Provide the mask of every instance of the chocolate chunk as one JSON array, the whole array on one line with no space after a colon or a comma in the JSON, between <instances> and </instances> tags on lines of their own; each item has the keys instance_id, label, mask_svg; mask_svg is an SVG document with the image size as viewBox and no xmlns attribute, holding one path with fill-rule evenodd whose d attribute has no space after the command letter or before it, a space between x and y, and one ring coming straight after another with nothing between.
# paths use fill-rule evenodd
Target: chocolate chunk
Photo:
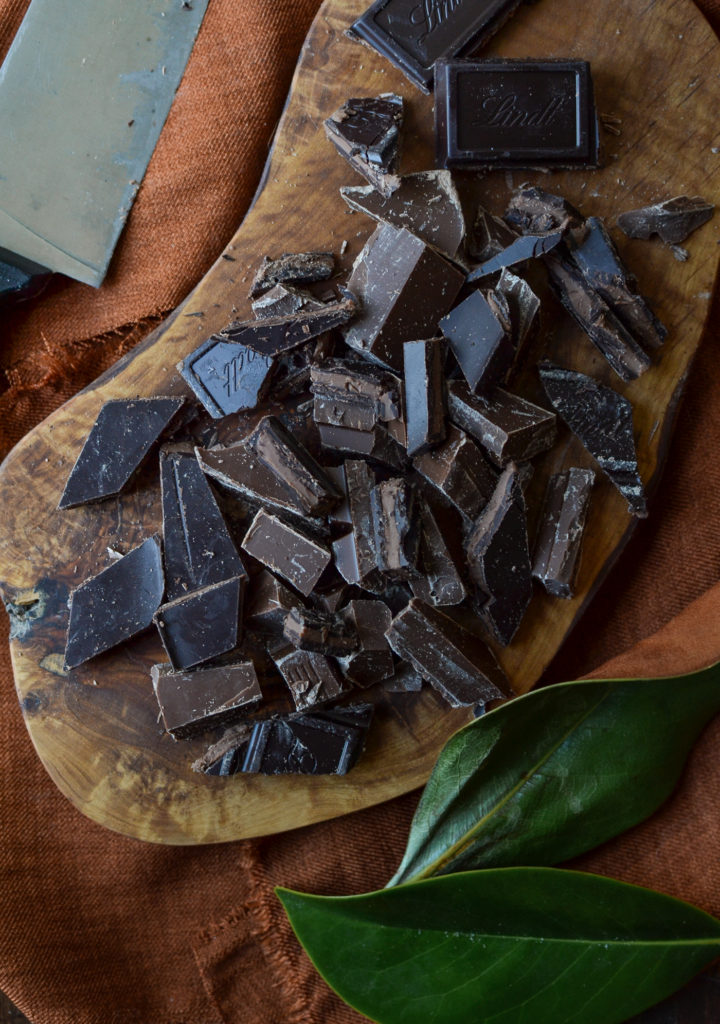
<instances>
[{"instance_id":1,"label":"chocolate chunk","mask_svg":"<svg viewBox=\"0 0 720 1024\"><path fill-rule=\"evenodd\" d=\"M450 428L446 441L440 446L414 459L413 466L425 479L435 487L471 522L481 513L494 491L497 477L476 446L464 433L456 428Z\"/></svg>"},{"instance_id":2,"label":"chocolate chunk","mask_svg":"<svg viewBox=\"0 0 720 1024\"><path fill-rule=\"evenodd\" d=\"M372 433L377 423L377 416L373 405L361 396L353 395L343 398L328 398L315 395L313 406L313 418L318 426L340 427L345 429L367 433ZM330 439L333 432L328 432Z\"/></svg>"},{"instance_id":3,"label":"chocolate chunk","mask_svg":"<svg viewBox=\"0 0 720 1024\"><path fill-rule=\"evenodd\" d=\"M325 654L334 657L345 657L358 648L357 632L349 627L347 623L342 617L298 606L290 610L286 616L283 628L283 637L298 650Z\"/></svg>"},{"instance_id":4,"label":"chocolate chunk","mask_svg":"<svg viewBox=\"0 0 720 1024\"><path fill-rule=\"evenodd\" d=\"M453 0L449 2L433 0L420 4L405 0L378 0L353 24L349 34L356 35L397 66L407 77L424 91L428 91L433 79L435 62L440 59L460 56L477 50L490 39L519 6L520 0Z\"/></svg>"},{"instance_id":5,"label":"chocolate chunk","mask_svg":"<svg viewBox=\"0 0 720 1024\"><path fill-rule=\"evenodd\" d=\"M378 227L367 243L355 262L348 287L358 294L363 305L362 313L343 332L347 344L372 360L398 370L402 369L402 346L404 341L433 336L436 330L438 321L452 306L464 282L464 274L442 256L408 231L385 224Z\"/></svg>"},{"instance_id":6,"label":"chocolate chunk","mask_svg":"<svg viewBox=\"0 0 720 1024\"><path fill-rule=\"evenodd\" d=\"M351 98L324 123L326 135L343 157L383 195L388 195L401 184L396 172L399 157L400 135L403 119L403 100L401 96L391 93L385 93L376 98Z\"/></svg>"},{"instance_id":7,"label":"chocolate chunk","mask_svg":"<svg viewBox=\"0 0 720 1024\"><path fill-rule=\"evenodd\" d=\"M617 222L622 231L630 238L648 239L656 233L666 244L675 245L681 243L695 230L712 218L714 211L714 205L707 202L700 197L679 196L644 208L631 211L620 215Z\"/></svg>"},{"instance_id":8,"label":"chocolate chunk","mask_svg":"<svg viewBox=\"0 0 720 1024\"><path fill-rule=\"evenodd\" d=\"M63 510L118 495L155 443L184 403L182 398L160 397L150 399L112 400L104 404L86 440L68 479L58 507Z\"/></svg>"},{"instance_id":9,"label":"chocolate chunk","mask_svg":"<svg viewBox=\"0 0 720 1024\"><path fill-rule=\"evenodd\" d=\"M480 205L477 211L472 233L466 245L468 255L474 262L483 263L509 247L518 235L502 220L491 213Z\"/></svg>"},{"instance_id":10,"label":"chocolate chunk","mask_svg":"<svg viewBox=\"0 0 720 1024\"><path fill-rule=\"evenodd\" d=\"M333 563L343 580L348 584L364 586L360 572L360 553L358 549L358 539L353 530L332 541ZM375 590L382 586L379 582L377 587L371 588ZM367 585L364 589L371 589Z\"/></svg>"},{"instance_id":11,"label":"chocolate chunk","mask_svg":"<svg viewBox=\"0 0 720 1024\"><path fill-rule=\"evenodd\" d=\"M574 597L574 587L587 511L595 474L590 470L574 467L549 478L536 544L533 565L533 576L541 581L547 592L556 597L568 599Z\"/></svg>"},{"instance_id":12,"label":"chocolate chunk","mask_svg":"<svg viewBox=\"0 0 720 1024\"><path fill-rule=\"evenodd\" d=\"M500 388L496 388L489 398L474 395L463 381L449 381L448 386L448 413L452 422L476 439L484 448L493 462L502 467L511 461L523 462L552 447L556 439L556 418L554 414Z\"/></svg>"},{"instance_id":13,"label":"chocolate chunk","mask_svg":"<svg viewBox=\"0 0 720 1024\"><path fill-rule=\"evenodd\" d=\"M629 512L640 518L647 517L647 505L643 485L639 473L634 436L632 405L629 400L612 389L579 372L568 370L544 361L539 367L540 376L547 396L555 409L628 502Z\"/></svg>"},{"instance_id":14,"label":"chocolate chunk","mask_svg":"<svg viewBox=\"0 0 720 1024\"><path fill-rule=\"evenodd\" d=\"M384 196L372 187L344 187L339 190L345 201L352 209L366 214L380 222L407 229L411 233L449 257L456 258L462 246L466 232L464 215L458 194L450 173L444 170L432 170L419 172L401 177L399 187L389 196Z\"/></svg>"},{"instance_id":15,"label":"chocolate chunk","mask_svg":"<svg viewBox=\"0 0 720 1024\"><path fill-rule=\"evenodd\" d=\"M299 346L277 357L272 382L272 396L275 403L290 395L300 395L307 391L310 383L310 375L312 366L321 361L334 350L333 334L324 334L310 342Z\"/></svg>"},{"instance_id":16,"label":"chocolate chunk","mask_svg":"<svg viewBox=\"0 0 720 1024\"><path fill-rule=\"evenodd\" d=\"M532 597L532 578L525 504L515 465L511 462L503 472L488 506L478 520L468 540L467 557L470 574L484 601L479 613L493 636L503 645L509 644L517 632Z\"/></svg>"},{"instance_id":17,"label":"chocolate chunk","mask_svg":"<svg viewBox=\"0 0 720 1024\"><path fill-rule=\"evenodd\" d=\"M211 745L191 766L194 772L215 776L225 776L237 774L240 769L244 752L252 732L253 726L252 722L242 722L231 726L226 729L220 739Z\"/></svg>"},{"instance_id":18,"label":"chocolate chunk","mask_svg":"<svg viewBox=\"0 0 720 1024\"><path fill-rule=\"evenodd\" d=\"M325 466L324 471L332 481L336 491L341 495L340 503L332 508L328 514L328 522L332 525L343 528L352 525L344 464L336 467Z\"/></svg>"},{"instance_id":19,"label":"chocolate chunk","mask_svg":"<svg viewBox=\"0 0 720 1024\"><path fill-rule=\"evenodd\" d=\"M356 430L342 426L332 426L320 423L318 430L323 447L340 453L360 455L399 471L405 468L407 461L405 453L398 443L380 424L369 431Z\"/></svg>"},{"instance_id":20,"label":"chocolate chunk","mask_svg":"<svg viewBox=\"0 0 720 1024\"><path fill-rule=\"evenodd\" d=\"M163 517L163 550L166 586L166 600L171 601L191 591L238 576L245 576L245 569L206 479L192 451L163 451L160 458Z\"/></svg>"},{"instance_id":21,"label":"chocolate chunk","mask_svg":"<svg viewBox=\"0 0 720 1024\"><path fill-rule=\"evenodd\" d=\"M309 515L323 514L339 501L340 496L336 491L332 481L312 456L283 425L276 416L265 416L246 441L246 445L258 458L282 483L296 505Z\"/></svg>"},{"instance_id":22,"label":"chocolate chunk","mask_svg":"<svg viewBox=\"0 0 720 1024\"><path fill-rule=\"evenodd\" d=\"M169 665L154 665L151 674L154 691L166 731L176 739L185 738L203 730L226 724L253 704L261 700L262 695L253 662L245 662L202 669L193 672L173 672Z\"/></svg>"},{"instance_id":23,"label":"chocolate chunk","mask_svg":"<svg viewBox=\"0 0 720 1024\"><path fill-rule=\"evenodd\" d=\"M414 667L406 662L400 662L396 668L395 674L389 679L384 682L384 688L387 693L406 693L421 692L423 685L423 678Z\"/></svg>"},{"instance_id":24,"label":"chocolate chunk","mask_svg":"<svg viewBox=\"0 0 720 1024\"><path fill-rule=\"evenodd\" d=\"M507 685L502 672L489 648L479 639L448 617L420 601L414 598L393 620L387 636L393 650L412 665L453 707L467 706L504 696Z\"/></svg>"},{"instance_id":25,"label":"chocolate chunk","mask_svg":"<svg viewBox=\"0 0 720 1024\"><path fill-rule=\"evenodd\" d=\"M584 219L581 213L564 198L547 192L536 186L523 186L514 193L504 216L507 224L524 235L540 235L551 234L559 231L565 234L570 231L583 226Z\"/></svg>"},{"instance_id":26,"label":"chocolate chunk","mask_svg":"<svg viewBox=\"0 0 720 1024\"><path fill-rule=\"evenodd\" d=\"M233 322L222 331L221 335L231 342L270 357L275 357L311 340L352 320L358 311L358 303L353 293L341 288L342 300L323 304L320 309L312 309L288 316Z\"/></svg>"},{"instance_id":27,"label":"chocolate chunk","mask_svg":"<svg viewBox=\"0 0 720 1024\"><path fill-rule=\"evenodd\" d=\"M406 341L403 346L406 408L407 451L409 456L420 454L444 440L446 435L445 422L445 394L444 379L445 345L441 339L433 339L426 341Z\"/></svg>"},{"instance_id":28,"label":"chocolate chunk","mask_svg":"<svg viewBox=\"0 0 720 1024\"><path fill-rule=\"evenodd\" d=\"M276 517L261 509L254 518L246 534L242 544L244 550L294 586L305 596L310 594L331 561L331 555L327 548L307 536L298 529L284 523Z\"/></svg>"},{"instance_id":29,"label":"chocolate chunk","mask_svg":"<svg viewBox=\"0 0 720 1024\"><path fill-rule=\"evenodd\" d=\"M270 652L290 691L297 709L301 710L336 699L347 690L347 686L334 663L322 653L298 649L290 643L283 642Z\"/></svg>"},{"instance_id":30,"label":"chocolate chunk","mask_svg":"<svg viewBox=\"0 0 720 1024\"><path fill-rule=\"evenodd\" d=\"M589 64L584 61L556 60L495 60L481 61L439 61L435 69L435 105L436 161L439 167L550 168L597 167L599 160L599 137L593 85Z\"/></svg>"},{"instance_id":31,"label":"chocolate chunk","mask_svg":"<svg viewBox=\"0 0 720 1024\"><path fill-rule=\"evenodd\" d=\"M419 554L420 533L415 508L415 489L403 479L390 479L378 483L371 492L371 499L378 566L387 577L394 580L406 580L416 574Z\"/></svg>"},{"instance_id":32,"label":"chocolate chunk","mask_svg":"<svg viewBox=\"0 0 720 1024\"><path fill-rule=\"evenodd\" d=\"M290 316L305 311L321 309L324 305L309 292L284 284L277 284L252 303L253 313L257 319Z\"/></svg>"},{"instance_id":33,"label":"chocolate chunk","mask_svg":"<svg viewBox=\"0 0 720 1024\"><path fill-rule=\"evenodd\" d=\"M487 276L530 259L539 258L553 249L562 241L563 235L561 231L548 234L538 235L522 235L511 242L509 246L493 256L470 273L467 278L467 283L474 283Z\"/></svg>"},{"instance_id":34,"label":"chocolate chunk","mask_svg":"<svg viewBox=\"0 0 720 1024\"><path fill-rule=\"evenodd\" d=\"M267 570L263 570L251 579L246 606L245 622L261 632L279 635L283 633L285 620L291 610L300 606L301 599L287 588L287 587Z\"/></svg>"},{"instance_id":35,"label":"chocolate chunk","mask_svg":"<svg viewBox=\"0 0 720 1024\"><path fill-rule=\"evenodd\" d=\"M244 591L248 579L244 576L239 576L197 590L163 605L157 610L154 619L170 661L176 671L189 668L215 658L233 649L238 644Z\"/></svg>"},{"instance_id":36,"label":"chocolate chunk","mask_svg":"<svg viewBox=\"0 0 720 1024\"><path fill-rule=\"evenodd\" d=\"M242 766L242 772L275 775L281 774L344 775L354 766L362 751L373 712L372 705L363 704L293 716L282 719L272 719L255 725Z\"/></svg>"},{"instance_id":37,"label":"chocolate chunk","mask_svg":"<svg viewBox=\"0 0 720 1024\"><path fill-rule=\"evenodd\" d=\"M361 687L367 687L393 676L395 669L394 659L385 634L392 622L392 613L384 601L362 599L351 601L342 612L356 633L359 640L359 649L339 661L346 678L352 683Z\"/></svg>"},{"instance_id":38,"label":"chocolate chunk","mask_svg":"<svg viewBox=\"0 0 720 1024\"><path fill-rule=\"evenodd\" d=\"M376 537L372 500L372 492L376 482L372 469L362 460L345 460L345 473L352 526L351 540L341 541L338 548L334 547L336 566L348 583L357 583L366 589L375 591L382 588L382 580L378 568L379 564L378 541ZM348 578L353 575L352 561L353 555L356 559L357 579ZM343 570L347 565L348 575Z\"/></svg>"},{"instance_id":39,"label":"chocolate chunk","mask_svg":"<svg viewBox=\"0 0 720 1024\"><path fill-rule=\"evenodd\" d=\"M539 298L524 279L504 268L495 287L495 295L503 297L508 307L511 326L511 337L516 350L516 362L517 354L533 332L536 325L541 303Z\"/></svg>"},{"instance_id":40,"label":"chocolate chunk","mask_svg":"<svg viewBox=\"0 0 720 1024\"><path fill-rule=\"evenodd\" d=\"M421 528L420 541L420 563L421 573L408 580L414 596L428 604L436 606L453 606L461 603L466 596L465 586L445 543L442 533L429 506L423 500L421 504L420 519Z\"/></svg>"},{"instance_id":41,"label":"chocolate chunk","mask_svg":"<svg viewBox=\"0 0 720 1024\"><path fill-rule=\"evenodd\" d=\"M332 614L338 612L347 600L348 596L351 592L350 588L343 579L337 585L321 593L319 592L314 595L317 606L321 609Z\"/></svg>"},{"instance_id":42,"label":"chocolate chunk","mask_svg":"<svg viewBox=\"0 0 720 1024\"><path fill-rule=\"evenodd\" d=\"M253 282L251 293L251 298L257 298L279 284L305 285L329 279L335 271L335 261L332 252L314 252L295 254L285 254L277 259L265 258Z\"/></svg>"},{"instance_id":43,"label":"chocolate chunk","mask_svg":"<svg viewBox=\"0 0 720 1024\"><path fill-rule=\"evenodd\" d=\"M439 322L440 329L449 342L451 350L472 390L487 391L504 381L514 361L515 348L505 329L485 297L479 291L475 291Z\"/></svg>"},{"instance_id":44,"label":"chocolate chunk","mask_svg":"<svg viewBox=\"0 0 720 1024\"><path fill-rule=\"evenodd\" d=\"M325 360L311 369L311 390L316 398L321 398L327 401L348 402L357 400L371 409L374 420L389 423L402 417L402 387L400 379L391 372L363 361L334 358ZM354 429L372 429L369 427L358 427Z\"/></svg>"},{"instance_id":45,"label":"chocolate chunk","mask_svg":"<svg viewBox=\"0 0 720 1024\"><path fill-rule=\"evenodd\" d=\"M163 598L164 586L161 547L158 538L151 537L95 576L87 580L71 593L69 602L70 614L64 664L66 670L72 669L148 628Z\"/></svg>"}]
</instances>

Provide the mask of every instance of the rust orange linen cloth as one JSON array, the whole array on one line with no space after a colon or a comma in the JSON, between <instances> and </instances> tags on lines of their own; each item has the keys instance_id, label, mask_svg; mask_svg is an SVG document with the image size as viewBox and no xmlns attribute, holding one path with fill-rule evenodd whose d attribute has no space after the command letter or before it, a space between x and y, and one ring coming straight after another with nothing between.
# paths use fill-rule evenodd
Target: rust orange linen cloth
<instances>
[{"instance_id":1,"label":"rust orange linen cloth","mask_svg":"<svg viewBox=\"0 0 720 1024\"><path fill-rule=\"evenodd\" d=\"M348 1024L362 1020L325 988L296 943L271 890L278 883L322 893L354 893L382 886L397 865L418 795L410 795L369 811L277 837L205 848L159 848L116 836L82 817L56 790L33 752L14 693L8 650L3 638L0 665L0 986L35 1024ZM102 290L58 280L38 299L17 310L0 324L0 455L27 430L121 355L178 303L199 279L237 227L256 187L299 49L320 0L212 0L193 55ZM703 340L651 521L645 523L547 677L555 681L578 676L615 657L599 674L679 673L720 659L720 514L720 416L717 330ZM720 916L720 721L700 741L678 794L654 819L582 861L581 865L684 897ZM28 0L0 0L0 58L5 54ZM692 1016L661 1018L695 1024L720 1018L719 1002L702 1017L697 1004ZM720 0L703 0L702 8L720 26ZM717 323L720 306L716 300L711 323Z\"/></svg>"}]
</instances>

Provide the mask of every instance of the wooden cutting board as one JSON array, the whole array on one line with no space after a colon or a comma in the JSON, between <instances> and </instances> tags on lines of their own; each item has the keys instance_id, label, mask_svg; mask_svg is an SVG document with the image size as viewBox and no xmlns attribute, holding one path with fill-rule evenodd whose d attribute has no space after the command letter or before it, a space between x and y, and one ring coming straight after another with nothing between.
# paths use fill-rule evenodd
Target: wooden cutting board
<instances>
[{"instance_id":1,"label":"wooden cutting board","mask_svg":"<svg viewBox=\"0 0 720 1024\"><path fill-rule=\"evenodd\" d=\"M342 264L349 268L375 223L347 210L337 188L360 181L326 141L321 122L348 98L394 90L406 96L408 107L403 173L432 167L432 103L373 51L345 38L344 30L366 5L365 0L326 0L306 40L259 196L231 243L183 306L142 346L31 432L0 468L0 584L13 619L12 653L16 685L25 721L40 758L58 787L83 813L111 829L149 841L179 844L216 842L280 831L369 806L422 784L446 738L469 718L468 711L451 711L431 692L381 697L366 753L357 768L344 778L204 778L189 771L206 742L173 742L160 728L149 676L151 664L165 659L158 639L149 634L66 675L62 669L69 591L109 563L108 546L125 552L161 526L156 468L146 469L123 499L61 513L55 510L67 476L101 405L110 398L186 393L174 365L211 333L250 313L247 290L262 256L309 249L339 250L348 241ZM705 324L718 261L720 217L703 227L686 243L691 257L682 264L659 242L628 242L613 228L619 212L680 193L715 198L720 177L720 135L714 126L720 103L718 42L691 0L543 0L536 6L523 6L485 53L516 57L576 57L592 61L600 112L619 118L620 135L604 133L605 167L592 173L461 175L460 185L467 195L477 191L497 214L503 211L511 187L530 179L566 196L586 213L606 217L626 260L671 333L653 368L630 386L620 384L577 328L552 302L546 307L544 341L530 357L519 386L528 396L539 394L532 364L541 351L562 364L590 372L624 391L634 403L641 473L651 492L657 481L685 379ZM530 689L567 636L635 526L617 492L603 478L596 489L587 530L577 598L567 603L537 593L515 642L499 656L518 693ZM531 486L536 500L550 471L590 461L578 443L564 432L560 443L541 465ZM661 495L651 502L651 516L663 515ZM592 629L591 611L582 626Z\"/></svg>"}]
</instances>

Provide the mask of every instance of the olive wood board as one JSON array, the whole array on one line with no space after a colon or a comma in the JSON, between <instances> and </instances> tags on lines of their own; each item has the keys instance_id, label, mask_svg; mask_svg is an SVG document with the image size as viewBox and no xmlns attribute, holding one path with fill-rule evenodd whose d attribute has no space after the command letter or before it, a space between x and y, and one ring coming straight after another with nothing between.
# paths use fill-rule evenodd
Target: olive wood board
<instances>
[{"instance_id":1,"label":"olive wood board","mask_svg":"<svg viewBox=\"0 0 720 1024\"><path fill-rule=\"evenodd\" d=\"M433 166L432 103L383 58L345 36L345 30L364 9L366 0L326 0L306 40L261 188L236 235L188 299L151 337L103 377L44 421L13 450L0 470L0 584L14 624L11 645L16 685L26 724L40 758L60 790L90 819L132 837L168 844L210 843L278 832L367 807L423 784L446 738L471 717L468 710L449 710L429 687L420 694L377 695L377 713L364 755L347 777L205 777L189 770L212 738L175 742L162 731L150 681L150 666L165 659L158 637L149 633L67 674L62 669L70 590L109 564L109 547L125 552L161 527L157 463L142 470L122 498L63 512L56 509L65 481L101 405L110 398L188 393L175 368L178 361L231 320L250 316L248 287L263 256L310 249L343 250L342 266L349 268L375 224L347 210L337 189L361 182L325 139L322 122L349 97L397 91L408 100L402 173ZM599 111L618 119L619 135L603 132L604 167L593 172L461 174L457 179L468 203L478 193L495 213L503 212L512 187L529 180L566 196L586 214L604 216L631 270L670 333L651 370L630 385L622 385L556 302L546 306L542 346L531 352L515 388L529 397L540 396L534 365L541 354L616 386L633 401L641 473L651 494L655 489L682 388L707 318L718 259L719 218L697 231L687 242L690 259L680 263L662 242L627 241L614 227L618 213L682 193L713 200L720 177L720 135L715 126L720 100L718 42L691 0L545 0L523 7L484 51L485 55L582 58L592 61ZM516 639L499 657L516 691L525 692L537 681L597 589L635 525L618 493L602 476L593 495L576 596L571 602L553 599L538 590ZM559 443L538 465L530 501L537 501L550 472L592 461L564 428ZM650 504L651 517L663 514L660 494ZM593 628L590 614L581 628Z\"/></svg>"}]
</instances>

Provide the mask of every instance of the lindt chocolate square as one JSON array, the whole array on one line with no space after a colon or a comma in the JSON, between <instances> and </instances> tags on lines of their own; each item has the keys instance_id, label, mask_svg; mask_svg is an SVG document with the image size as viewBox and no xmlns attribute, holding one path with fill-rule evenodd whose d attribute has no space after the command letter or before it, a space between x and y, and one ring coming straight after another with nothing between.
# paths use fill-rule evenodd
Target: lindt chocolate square
<instances>
[{"instance_id":1,"label":"lindt chocolate square","mask_svg":"<svg viewBox=\"0 0 720 1024\"><path fill-rule=\"evenodd\" d=\"M441 167L559 168L596 167L599 161L599 137L592 78L589 64L584 61L558 60L492 60L476 61L439 61L435 70L435 119L437 164Z\"/></svg>"}]
</instances>

